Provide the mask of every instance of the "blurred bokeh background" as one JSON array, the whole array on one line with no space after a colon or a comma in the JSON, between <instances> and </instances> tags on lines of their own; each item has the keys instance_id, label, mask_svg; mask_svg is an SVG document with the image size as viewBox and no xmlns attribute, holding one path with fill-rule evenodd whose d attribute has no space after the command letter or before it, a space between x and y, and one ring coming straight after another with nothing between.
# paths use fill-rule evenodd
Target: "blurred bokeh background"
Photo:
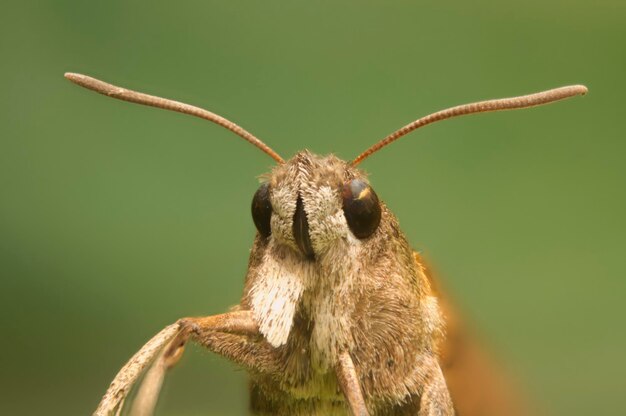
<instances>
[{"instance_id":1,"label":"blurred bokeh background","mask_svg":"<svg viewBox=\"0 0 626 416\"><path fill-rule=\"evenodd\" d=\"M91 413L119 367L152 335L181 316L219 313L238 301L254 229L248 209L260 175L270 168L273 160L228 131L199 119L108 99L70 84L62 76L65 71L83 72L125 86L203 106L240 123L286 157L303 148L350 158L403 124L438 109L475 100L516 95L573 83L586 83L590 89L588 96L541 108L460 119L428 127L383 150L363 164L378 194L395 212L414 247L427 256L463 310L522 388L550 415L622 414L626 371L626 281L624 277L626 148L624 137L624 95L626 83L626 5L623 1L533 0L520 2L302 1L85 2L84 1L4 1L0 19L0 415L82 415ZM193 347L167 380L158 411L163 415L244 414L247 408L246 373L215 356Z\"/></svg>"}]
</instances>

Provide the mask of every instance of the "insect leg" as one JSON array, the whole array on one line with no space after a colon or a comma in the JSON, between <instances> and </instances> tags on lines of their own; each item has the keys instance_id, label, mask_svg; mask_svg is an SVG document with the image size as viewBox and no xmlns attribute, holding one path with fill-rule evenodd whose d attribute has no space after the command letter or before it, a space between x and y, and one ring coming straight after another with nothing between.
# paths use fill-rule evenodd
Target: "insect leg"
<instances>
[{"instance_id":1,"label":"insect leg","mask_svg":"<svg viewBox=\"0 0 626 416\"><path fill-rule=\"evenodd\" d=\"M258 333L258 329L249 311L234 311L226 314L193 318L183 318L178 321L180 333L161 354L155 361L155 363L145 376L133 401L130 416L151 416L156 405L165 374L181 357L186 343L190 341L196 342L211 351L221 355L236 363L258 371L269 370L267 364L272 360L269 344L265 343L265 348L252 340Z\"/></svg>"},{"instance_id":2,"label":"insect leg","mask_svg":"<svg viewBox=\"0 0 626 416\"><path fill-rule=\"evenodd\" d=\"M420 409L418 416L454 416L454 409L444 377L436 358L431 356L427 356L420 359L418 365L424 372L425 378L424 387L421 395L420 404Z\"/></svg>"},{"instance_id":3,"label":"insect leg","mask_svg":"<svg viewBox=\"0 0 626 416\"><path fill-rule=\"evenodd\" d=\"M185 344L189 338L196 340L203 332L219 333L225 336L229 333L240 334L245 340L246 336L258 334L252 315L249 311L235 311L207 317L182 319L162 330L143 346L127 363L118 373L105 394L93 416L107 416L120 413L123 402L131 389L145 369L159 356L154 368L148 373L146 380L149 386L139 392L139 399L147 404L137 409L137 414L150 414L159 392L161 382L166 370L176 363L182 354ZM198 343L205 345L200 338Z\"/></svg>"},{"instance_id":4,"label":"insect leg","mask_svg":"<svg viewBox=\"0 0 626 416\"><path fill-rule=\"evenodd\" d=\"M220 355L239 365L243 366L247 369L266 374L277 374L280 370L280 366L275 353L275 349L260 335L250 313L249 321L238 327L238 331L226 331L222 329L217 330L210 326L203 325L201 321L192 321L198 324L193 324L190 336L192 340L210 351ZM255 332L251 331L253 328Z\"/></svg>"},{"instance_id":5,"label":"insect leg","mask_svg":"<svg viewBox=\"0 0 626 416\"><path fill-rule=\"evenodd\" d=\"M136 395L133 401L129 415L134 416L151 416L154 411L166 372L178 361L184 350L184 342L180 335L161 351L161 352L150 369L146 373L139 387Z\"/></svg>"},{"instance_id":6,"label":"insect leg","mask_svg":"<svg viewBox=\"0 0 626 416\"><path fill-rule=\"evenodd\" d=\"M172 324L162 330L150 340L124 365L110 385L93 416L107 416L120 413L124 401L128 393L142 372L154 359L157 354L176 337L179 332L179 324Z\"/></svg>"},{"instance_id":7,"label":"insect leg","mask_svg":"<svg viewBox=\"0 0 626 416\"><path fill-rule=\"evenodd\" d=\"M365 403L354 364L350 355L348 352L343 352L339 358L339 362L336 369L338 381L342 391L346 398L353 415L356 416L367 416L368 412Z\"/></svg>"}]
</instances>

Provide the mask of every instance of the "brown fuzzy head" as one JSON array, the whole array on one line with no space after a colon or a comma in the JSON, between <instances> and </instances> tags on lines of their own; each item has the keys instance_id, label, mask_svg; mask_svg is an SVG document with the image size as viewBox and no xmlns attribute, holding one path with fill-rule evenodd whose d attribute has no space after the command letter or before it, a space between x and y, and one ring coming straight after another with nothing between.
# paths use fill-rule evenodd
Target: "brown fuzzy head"
<instances>
[{"instance_id":1,"label":"brown fuzzy head","mask_svg":"<svg viewBox=\"0 0 626 416\"><path fill-rule=\"evenodd\" d=\"M323 262L338 246L361 245L372 241L372 235L377 232L381 217L381 206L377 196L369 184L364 173L332 155L323 158L306 151L298 153L290 160L274 169L255 196L252 208L253 216L258 229L267 228L261 232L264 238L272 239L275 244L292 248L303 260ZM268 207L268 203L271 208L271 216L266 212L260 213L258 207Z\"/></svg>"}]
</instances>

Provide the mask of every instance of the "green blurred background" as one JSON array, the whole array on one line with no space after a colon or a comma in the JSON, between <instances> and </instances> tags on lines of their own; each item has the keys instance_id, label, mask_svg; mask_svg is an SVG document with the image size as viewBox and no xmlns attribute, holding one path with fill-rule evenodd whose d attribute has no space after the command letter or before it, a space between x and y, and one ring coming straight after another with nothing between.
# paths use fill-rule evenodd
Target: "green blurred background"
<instances>
[{"instance_id":1,"label":"green blurred background","mask_svg":"<svg viewBox=\"0 0 626 416\"><path fill-rule=\"evenodd\" d=\"M543 108L460 119L429 127L395 144L363 163L377 192L395 212L414 247L424 252L466 313L508 369L541 407L555 415L623 414L626 368L624 249L626 225L624 113L626 62L626 3L619 1L440 2L272 1L259 2L4 1L0 18L0 277L0 415L82 415L91 413L118 369L152 334L181 316L219 313L238 301L254 229L248 209L260 175L270 168L273 160L228 131L201 120L108 99L77 87L62 79L65 71L83 72L125 86L203 106L242 124L288 158L302 148L350 159L378 139L419 116L449 106L480 99L517 95L572 83L586 83L590 95ZM168 379L158 410L164 415L243 414L247 408L245 373L216 356L193 347Z\"/></svg>"}]
</instances>

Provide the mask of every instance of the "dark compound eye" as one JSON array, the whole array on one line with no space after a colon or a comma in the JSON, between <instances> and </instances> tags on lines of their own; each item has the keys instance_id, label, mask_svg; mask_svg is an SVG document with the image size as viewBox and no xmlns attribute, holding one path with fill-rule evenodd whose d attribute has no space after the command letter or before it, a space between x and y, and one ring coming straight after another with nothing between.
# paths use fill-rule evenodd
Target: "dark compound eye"
<instances>
[{"instance_id":1,"label":"dark compound eye","mask_svg":"<svg viewBox=\"0 0 626 416\"><path fill-rule=\"evenodd\" d=\"M350 229L355 236L360 239L366 238L373 234L380 222L381 216L381 207L377 196L373 189L363 180L355 179L344 184L342 195L343 197L343 211Z\"/></svg>"},{"instance_id":2,"label":"dark compound eye","mask_svg":"<svg viewBox=\"0 0 626 416\"><path fill-rule=\"evenodd\" d=\"M251 209L253 220L256 227L262 237L267 238L271 233L271 227L270 222L271 220L272 208L270 200L269 185L268 183L263 183L255 193L253 199Z\"/></svg>"}]
</instances>

